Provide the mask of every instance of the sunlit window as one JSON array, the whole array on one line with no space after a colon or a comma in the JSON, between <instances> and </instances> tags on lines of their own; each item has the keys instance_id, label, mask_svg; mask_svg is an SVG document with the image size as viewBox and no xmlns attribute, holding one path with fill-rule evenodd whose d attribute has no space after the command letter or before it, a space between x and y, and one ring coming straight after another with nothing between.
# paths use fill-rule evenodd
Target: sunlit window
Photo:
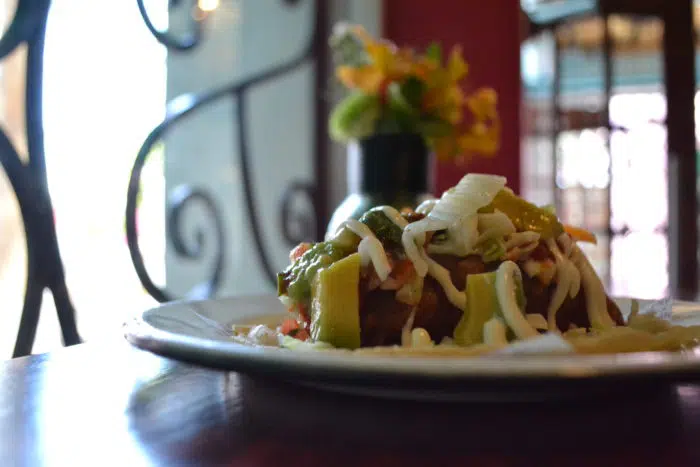
<instances>
[{"instance_id":1,"label":"sunlit window","mask_svg":"<svg viewBox=\"0 0 700 467\"><path fill-rule=\"evenodd\" d=\"M72 299L77 310L80 333L88 340L99 339L118 328L127 316L153 303L138 283L126 246L124 221L127 181L136 154L145 137L164 115L166 91L166 54L144 26L135 1L90 0L61 0L52 3L46 34L44 92L44 129L49 186L54 204L58 237ZM0 307L5 325L0 328L0 359L10 354L16 335L16 327L21 309L26 270L26 255L19 216L15 211L11 229L4 229L3 235L11 244L12 251L3 255L0 273ZM156 278L164 278L164 186L162 160L154 154L143 178L145 194L137 216L149 219L141 229L140 236L149 269ZM23 138L22 123L23 62L18 64L11 60L2 62L0 100L13 103L2 107L2 117L8 131L19 139ZM46 295L34 351L41 352L61 346L60 334L51 299Z\"/></svg>"}]
</instances>

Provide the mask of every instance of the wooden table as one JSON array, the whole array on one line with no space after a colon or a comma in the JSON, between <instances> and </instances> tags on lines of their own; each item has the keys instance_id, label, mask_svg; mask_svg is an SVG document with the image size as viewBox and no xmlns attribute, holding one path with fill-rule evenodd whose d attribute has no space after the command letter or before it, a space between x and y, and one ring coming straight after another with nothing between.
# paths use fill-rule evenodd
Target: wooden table
<instances>
[{"instance_id":1,"label":"wooden table","mask_svg":"<svg viewBox=\"0 0 700 467\"><path fill-rule=\"evenodd\" d=\"M71 466L212 465L258 466L425 466L596 465L626 466L700 465L700 386L680 386L645 394L630 394L614 400L598 397L585 400L539 404L422 404L374 400L317 392L176 363L131 348L124 342L85 344L46 355L34 356L0 363L0 466L31 465Z\"/></svg>"}]
</instances>

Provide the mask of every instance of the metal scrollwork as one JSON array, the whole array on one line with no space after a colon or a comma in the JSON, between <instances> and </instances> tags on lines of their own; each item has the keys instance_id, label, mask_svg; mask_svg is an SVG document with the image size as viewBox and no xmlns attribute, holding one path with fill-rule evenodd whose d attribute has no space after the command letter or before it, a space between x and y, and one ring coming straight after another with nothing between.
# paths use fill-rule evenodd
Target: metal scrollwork
<instances>
[{"instance_id":1,"label":"metal scrollwork","mask_svg":"<svg viewBox=\"0 0 700 467\"><path fill-rule=\"evenodd\" d=\"M304 241L308 241L316 237L316 220L312 213L300 212L293 210L292 203L299 197L305 198L313 205L316 195L316 186L303 182L293 182L287 189L283 196L280 208L281 229L284 237L289 246L294 246Z\"/></svg>"},{"instance_id":2,"label":"metal scrollwork","mask_svg":"<svg viewBox=\"0 0 700 467\"><path fill-rule=\"evenodd\" d=\"M201 258L206 250L205 245L206 235L202 229L196 231L194 246L183 239L184 225L183 215L188 205L199 203L204 205L214 223L215 239L214 243L216 250L213 255L216 258L211 278L208 282L202 284L192 291L190 295L194 297L207 297L212 295L219 287L223 270L225 255L223 248L225 243L224 236L224 229L219 212L214 201L206 192L184 185L176 188L169 198L166 216L167 222L167 234L171 239L175 252L182 257L194 260Z\"/></svg>"},{"instance_id":3,"label":"metal scrollwork","mask_svg":"<svg viewBox=\"0 0 700 467\"><path fill-rule=\"evenodd\" d=\"M173 296L154 284L146 270L138 243L136 227L136 203L140 187L140 178L147 156L158 141L182 119L216 101L227 98L234 100L237 124L236 139L242 178L243 198L251 232L261 266L271 284L276 284L276 272L264 245L261 224L255 204L246 117L248 96L247 91L256 86L284 75L303 65L315 55L319 31L319 15L317 11L314 33L310 41L299 55L244 80L214 90L196 94L186 94L173 99L168 105L166 117L147 137L138 153L132 171L127 192L126 223L127 240L132 260L139 278L148 293L161 302L172 300ZM204 203L215 225L216 259L208 280L196 287L188 294L188 298L204 298L213 296L218 289L226 260L225 255L225 234L222 217L213 198L202 189L197 189L184 185L171 197L167 215L168 238L177 254L186 258L197 259L203 255L203 235L200 231L196 236L195 246L187 245L183 242L181 216L185 206L196 200ZM319 233L311 228L316 224L311 216L300 216L291 209L292 199L300 194L308 197L318 220L319 207L316 187L308 183L292 182L280 206L282 232L285 239L291 244L316 237ZM159 41L172 50L186 50L192 47L181 47L154 31L151 24L149 28ZM149 21L139 0L140 9L148 26ZM323 2L316 2L317 8Z\"/></svg>"},{"instance_id":4,"label":"metal scrollwork","mask_svg":"<svg viewBox=\"0 0 700 467\"><path fill-rule=\"evenodd\" d=\"M137 4L141 15L147 27L153 36L162 44L171 50L186 51L193 49L200 42L203 29L203 23L206 15L199 11L196 6L192 10L188 16L190 30L181 38L175 36L166 31L161 31L156 28L148 12L143 0L137 0ZM168 0L168 8L183 6L184 0Z\"/></svg>"},{"instance_id":5,"label":"metal scrollwork","mask_svg":"<svg viewBox=\"0 0 700 467\"><path fill-rule=\"evenodd\" d=\"M54 224L53 208L48 189L44 149L42 105L43 55L46 24L51 0L20 0L11 23L0 40L0 61L24 43L27 47L26 82L25 92L26 104L25 112L28 155L28 162L24 162L3 129L0 129L0 162L6 173L17 198L25 231L27 254L27 280L23 306L17 338L12 357L24 356L31 353L37 329L43 294L46 289L50 290L54 300L65 346L81 342L77 329L74 310L68 292Z\"/></svg>"}]
</instances>

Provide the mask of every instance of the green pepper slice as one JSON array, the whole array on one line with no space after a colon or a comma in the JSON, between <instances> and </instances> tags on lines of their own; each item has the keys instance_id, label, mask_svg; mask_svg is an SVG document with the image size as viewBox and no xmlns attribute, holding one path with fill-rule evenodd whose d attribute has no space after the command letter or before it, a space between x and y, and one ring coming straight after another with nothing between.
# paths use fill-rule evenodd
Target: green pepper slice
<instances>
[{"instance_id":1,"label":"green pepper slice","mask_svg":"<svg viewBox=\"0 0 700 467\"><path fill-rule=\"evenodd\" d=\"M499 210L508 216L513 223L517 231L533 231L539 233L542 239L555 238L562 234L564 230L562 225L554 214L550 210L539 207L515 195L509 190L501 190L495 197L491 203L480 212L492 212L493 209Z\"/></svg>"}]
</instances>

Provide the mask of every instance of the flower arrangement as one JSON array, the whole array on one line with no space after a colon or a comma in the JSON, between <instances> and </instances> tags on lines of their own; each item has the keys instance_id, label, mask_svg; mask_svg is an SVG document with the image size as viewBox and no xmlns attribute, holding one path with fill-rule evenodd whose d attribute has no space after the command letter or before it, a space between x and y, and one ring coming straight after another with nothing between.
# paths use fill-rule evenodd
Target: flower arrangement
<instances>
[{"instance_id":1,"label":"flower arrangement","mask_svg":"<svg viewBox=\"0 0 700 467\"><path fill-rule=\"evenodd\" d=\"M500 123L497 110L497 93L491 88L481 88L470 94L464 92L461 84L469 71L459 46L453 47L445 58L438 43L431 44L422 54L407 48L399 48L389 41L373 39L361 26L341 24L336 26L330 40L338 81L351 92L332 110L329 128L333 139L344 142L366 138L379 133L415 133L421 135L440 160L464 159L475 153L490 155L497 151L500 143Z\"/></svg>"}]
</instances>

